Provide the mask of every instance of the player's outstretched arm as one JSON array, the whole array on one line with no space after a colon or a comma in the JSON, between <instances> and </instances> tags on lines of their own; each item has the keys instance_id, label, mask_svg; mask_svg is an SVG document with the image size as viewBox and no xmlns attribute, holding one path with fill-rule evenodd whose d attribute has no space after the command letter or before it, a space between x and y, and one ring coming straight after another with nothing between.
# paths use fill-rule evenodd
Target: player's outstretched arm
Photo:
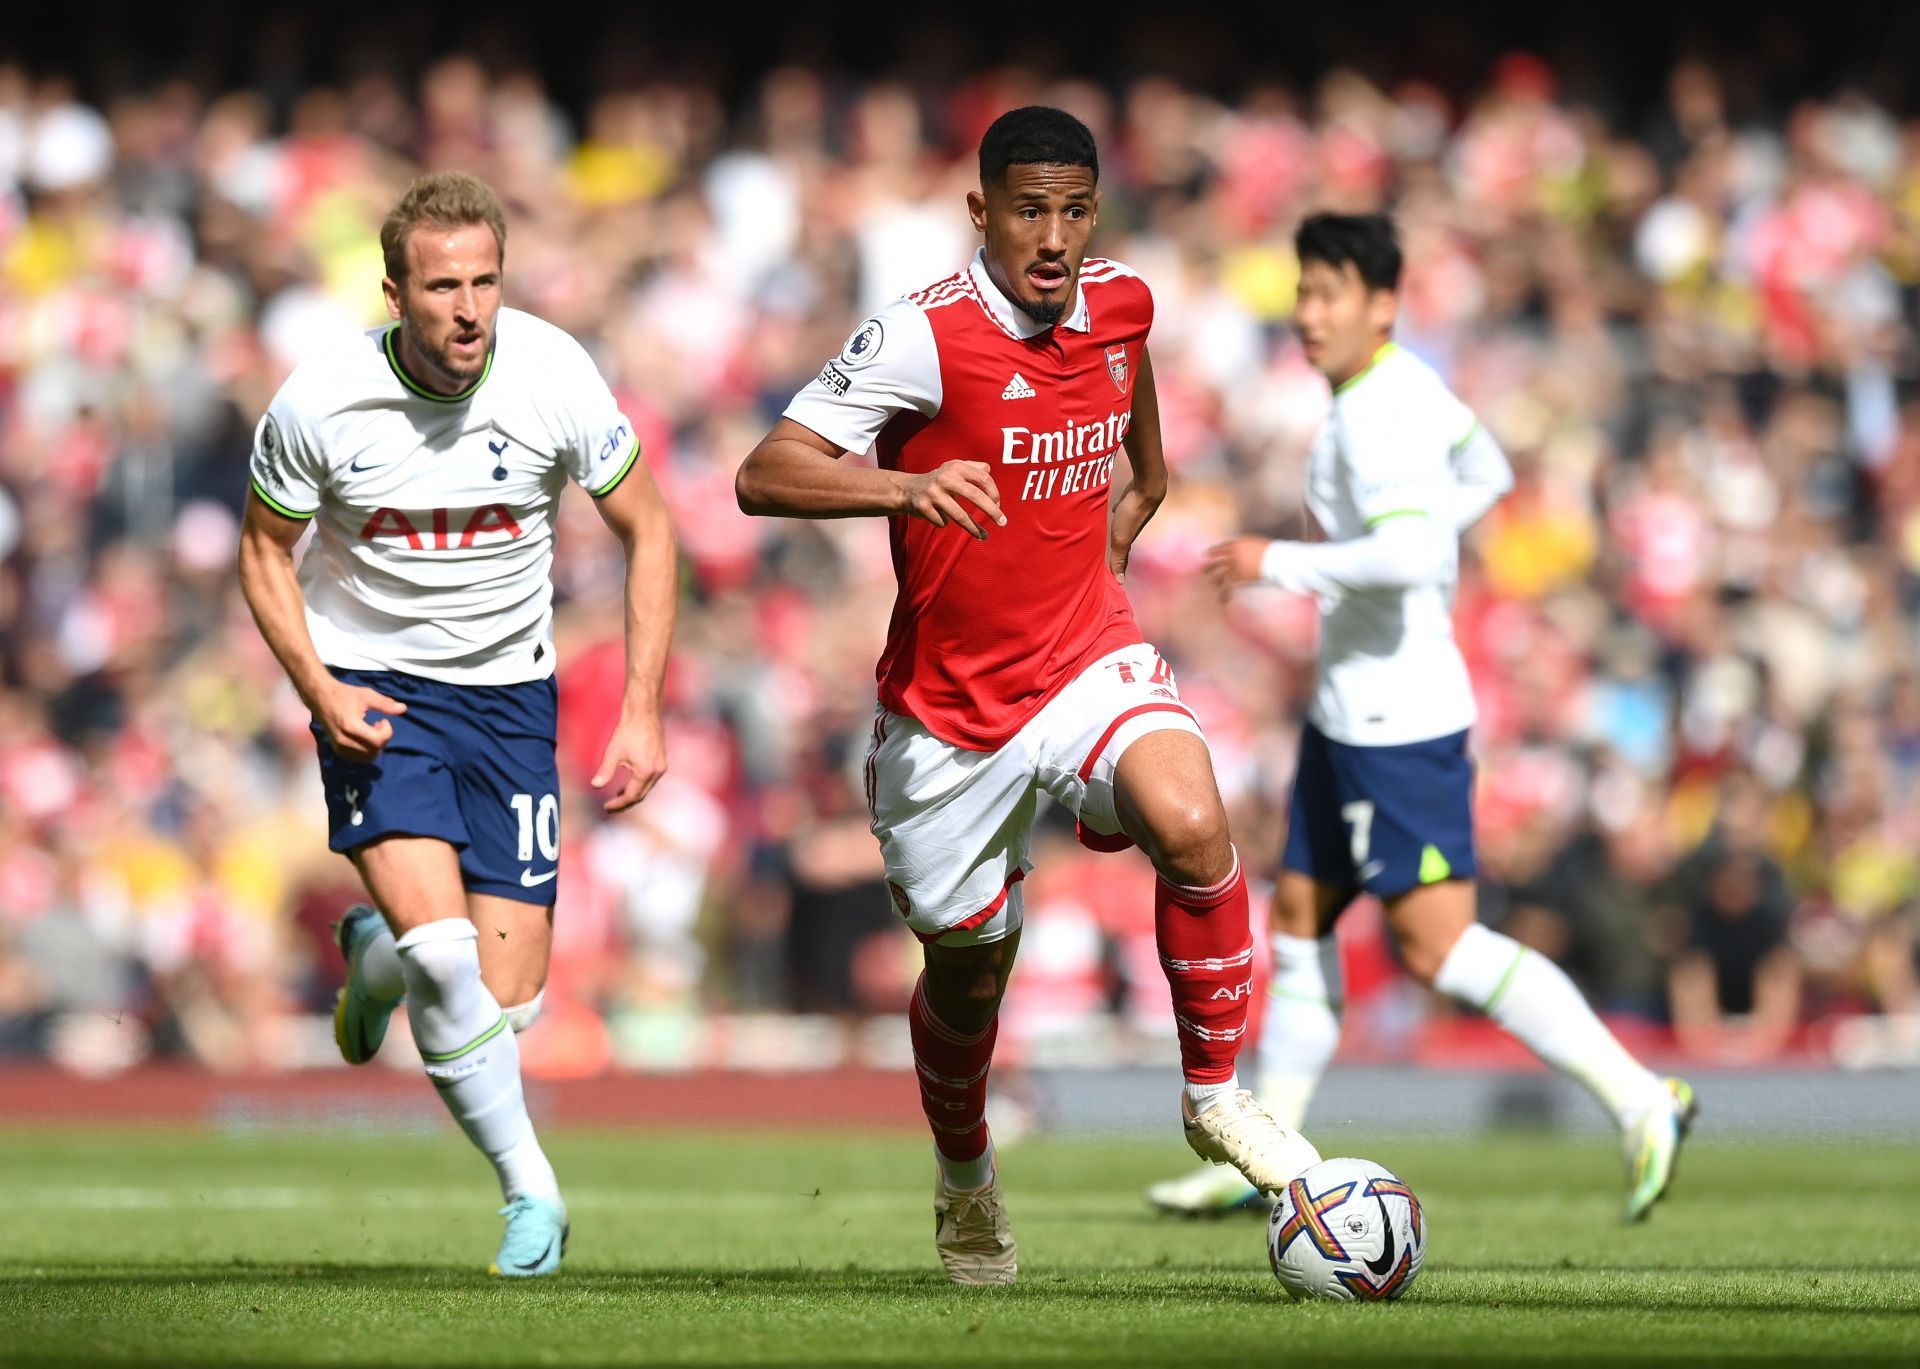
<instances>
[{"instance_id":1,"label":"player's outstretched arm","mask_svg":"<svg viewBox=\"0 0 1920 1369\"><path fill-rule=\"evenodd\" d=\"M318 657L306 625L304 599L296 577L292 552L308 522L276 513L250 490L244 512L238 556L240 586L261 633L313 717L323 726L336 753L350 761L370 761L392 736L392 724L384 718L372 724L364 716L370 709L398 716L406 712L406 705L369 688L346 684L335 678Z\"/></svg>"},{"instance_id":2,"label":"player's outstretched arm","mask_svg":"<svg viewBox=\"0 0 1920 1369\"><path fill-rule=\"evenodd\" d=\"M845 451L800 423L783 417L747 457L736 476L736 496L741 510L749 515L818 518L903 515L920 518L940 528L954 522L978 539L986 540L985 524L1006 526L990 465L975 461L950 461L931 472L916 474L851 465L839 459Z\"/></svg>"},{"instance_id":3,"label":"player's outstretched arm","mask_svg":"<svg viewBox=\"0 0 1920 1369\"><path fill-rule=\"evenodd\" d=\"M623 766L627 772L623 784L602 806L610 813L630 808L643 800L666 771L667 761L661 710L664 676L677 608L677 541L666 504L645 462L637 459L625 478L610 492L595 501L601 517L622 543L626 567L624 595L627 670L619 718L591 783L596 789L611 783Z\"/></svg>"},{"instance_id":4,"label":"player's outstretched arm","mask_svg":"<svg viewBox=\"0 0 1920 1369\"><path fill-rule=\"evenodd\" d=\"M1458 537L1450 521L1443 522L1416 510L1383 515L1365 535L1344 541L1314 543L1241 537L1217 545L1209 550L1206 571L1224 593L1241 584L1262 583L1306 594L1335 594L1372 590L1405 590L1440 582L1451 573Z\"/></svg>"},{"instance_id":5,"label":"player's outstretched arm","mask_svg":"<svg viewBox=\"0 0 1920 1369\"><path fill-rule=\"evenodd\" d=\"M1132 418L1123 442L1131 470L1128 486L1115 499L1110 521L1109 565L1116 577L1124 584L1131 546L1167 496L1168 476L1162 445L1155 384L1149 352L1143 344L1132 404Z\"/></svg>"}]
</instances>

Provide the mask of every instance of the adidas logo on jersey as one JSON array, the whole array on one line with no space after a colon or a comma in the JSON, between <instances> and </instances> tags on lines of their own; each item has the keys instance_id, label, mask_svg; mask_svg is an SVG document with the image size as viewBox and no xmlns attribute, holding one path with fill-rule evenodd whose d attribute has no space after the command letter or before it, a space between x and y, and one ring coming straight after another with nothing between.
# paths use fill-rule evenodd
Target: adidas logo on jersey
<instances>
[{"instance_id":1,"label":"adidas logo on jersey","mask_svg":"<svg viewBox=\"0 0 1920 1369\"><path fill-rule=\"evenodd\" d=\"M1035 397L1036 392L1028 382L1016 371L1002 394L1002 400L1013 400Z\"/></svg>"}]
</instances>

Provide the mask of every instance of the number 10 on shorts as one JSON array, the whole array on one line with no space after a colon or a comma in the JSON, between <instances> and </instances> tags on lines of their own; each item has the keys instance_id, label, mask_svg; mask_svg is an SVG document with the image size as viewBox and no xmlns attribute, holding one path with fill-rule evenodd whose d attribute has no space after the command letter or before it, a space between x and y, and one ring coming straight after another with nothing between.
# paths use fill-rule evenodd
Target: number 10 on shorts
<instances>
[{"instance_id":1,"label":"number 10 on shorts","mask_svg":"<svg viewBox=\"0 0 1920 1369\"><path fill-rule=\"evenodd\" d=\"M518 820L517 859L524 863L533 860L536 840L541 854L547 861L557 860L559 848L558 809L557 795L550 793L539 796L536 807L535 795L517 792L509 800Z\"/></svg>"}]
</instances>

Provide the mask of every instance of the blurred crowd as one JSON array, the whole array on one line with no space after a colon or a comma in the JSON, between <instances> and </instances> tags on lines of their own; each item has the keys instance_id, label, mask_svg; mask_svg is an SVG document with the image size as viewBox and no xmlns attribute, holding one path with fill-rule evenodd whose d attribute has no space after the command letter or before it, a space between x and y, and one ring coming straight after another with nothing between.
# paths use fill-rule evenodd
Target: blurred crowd
<instances>
[{"instance_id":1,"label":"blurred crowd","mask_svg":"<svg viewBox=\"0 0 1920 1369\"><path fill-rule=\"evenodd\" d=\"M528 66L453 53L407 73L223 89L175 78L82 95L60 72L0 66L0 1049L103 1070L155 1051L235 1069L286 1059L287 1027L327 1010L340 973L326 925L358 892L349 866L328 852L308 721L252 626L232 572L252 426L289 368L330 338L382 320L377 224L412 174L455 167L486 176L508 203L507 300L580 336L615 387L675 513L684 553L680 627L668 687L672 773L638 812L608 821L585 786L619 697L619 551L583 496L569 492L556 566L565 820L550 1017L526 1044L556 1071L697 1061L719 1027L770 1011L859 1017L901 1009L917 958L887 899L858 784L892 579L881 523L747 520L731 493L736 464L865 312L964 263L977 136L1001 109L1038 100L1072 109L1101 141L1099 251L1142 272L1158 300L1152 343L1174 491L1134 554L1129 593L1207 729L1248 868L1272 869L1312 666L1315 606L1271 591L1220 604L1197 574L1204 547L1236 529L1300 537L1303 458L1329 397L1290 335L1293 224L1311 209L1392 210L1408 248L1399 340L1437 365L1509 452L1518 486L1468 540L1457 617L1476 681L1485 916L1560 960L1605 1010L1669 1025L1683 1048L1718 1058L1768 1058L1834 1015L1920 1013L1914 937L1920 886L1920 355L1920 128L1852 89L1786 103L1729 89L1714 66L1681 61L1645 109L1600 111L1566 91L1552 63L1493 52L1464 89L1380 82L1338 66L1309 86L1251 85L1228 98L1153 74L1096 83L991 67L933 86L779 66L731 93L695 76L650 77L569 106ZM1125 1039L1167 1030L1144 863L1082 853L1054 819L1040 839L1012 1011L1026 1040ZM1419 1029L1365 907L1349 916L1356 1010Z\"/></svg>"}]
</instances>

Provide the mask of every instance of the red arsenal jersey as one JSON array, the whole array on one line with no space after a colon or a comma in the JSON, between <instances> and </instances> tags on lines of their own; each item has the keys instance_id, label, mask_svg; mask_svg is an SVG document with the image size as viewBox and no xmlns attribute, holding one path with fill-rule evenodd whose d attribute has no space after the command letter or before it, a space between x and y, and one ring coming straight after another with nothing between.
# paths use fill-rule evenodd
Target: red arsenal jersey
<instances>
[{"instance_id":1,"label":"red arsenal jersey","mask_svg":"<svg viewBox=\"0 0 1920 1369\"><path fill-rule=\"evenodd\" d=\"M1039 325L1018 310L991 281L980 253L968 269L894 303L864 323L787 409L786 416L851 452L873 448L882 467L920 474L957 459L989 462L1008 523L980 543L955 523L942 528L906 515L889 519L898 592L878 673L880 701L952 744L995 751L1091 660L1141 639L1124 592L1106 563L1110 482L1131 418L1133 387L1153 313L1151 294L1139 276L1117 262L1089 257L1082 267L1073 312L1056 326Z\"/></svg>"}]
</instances>

